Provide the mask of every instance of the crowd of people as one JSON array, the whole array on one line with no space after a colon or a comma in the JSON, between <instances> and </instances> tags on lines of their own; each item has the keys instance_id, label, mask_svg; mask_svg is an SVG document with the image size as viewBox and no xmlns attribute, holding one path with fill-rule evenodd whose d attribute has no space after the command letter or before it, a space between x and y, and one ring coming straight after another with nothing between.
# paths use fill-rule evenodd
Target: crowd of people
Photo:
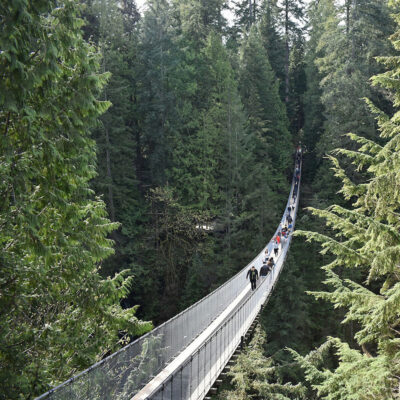
<instances>
[{"instance_id":1,"label":"crowd of people","mask_svg":"<svg viewBox=\"0 0 400 400\"><path fill-rule=\"evenodd\" d=\"M281 251L293 229L293 223L292 210L294 214L300 179L302 150L299 144L297 148L295 156L295 162L294 185L292 195L292 199L288 207L284 222L281 222L277 235L273 239L273 244L271 252L269 252L268 247L265 251L263 259L263 264L261 267L259 273L254 265L247 271L246 279L250 278L251 287L252 291L256 289L257 285L256 283L259 277L264 278L272 271L275 265L275 261L279 256Z\"/></svg>"}]
</instances>

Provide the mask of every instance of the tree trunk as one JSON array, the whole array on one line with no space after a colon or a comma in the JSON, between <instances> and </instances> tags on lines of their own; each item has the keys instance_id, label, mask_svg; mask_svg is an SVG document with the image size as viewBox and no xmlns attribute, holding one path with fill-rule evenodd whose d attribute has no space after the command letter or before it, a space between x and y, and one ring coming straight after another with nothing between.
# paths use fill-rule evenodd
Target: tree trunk
<instances>
[{"instance_id":1,"label":"tree trunk","mask_svg":"<svg viewBox=\"0 0 400 400\"><path fill-rule=\"evenodd\" d=\"M288 104L289 100L289 89L290 91L289 84L289 36L289 1L287 0L285 2L285 57L285 103Z\"/></svg>"},{"instance_id":2,"label":"tree trunk","mask_svg":"<svg viewBox=\"0 0 400 400\"><path fill-rule=\"evenodd\" d=\"M113 199L113 183L111 170L110 153L110 144L108 130L105 126L106 149L106 163L108 194L109 206L110 214L110 218L112 222L115 222L115 209Z\"/></svg>"},{"instance_id":3,"label":"tree trunk","mask_svg":"<svg viewBox=\"0 0 400 400\"><path fill-rule=\"evenodd\" d=\"M109 138L108 127L106 126L106 122L104 122L104 128L106 143L105 149L106 151L106 174L107 178L108 198L108 203L110 214L110 218L112 222L115 222L115 210L113 198L113 183L111 170L110 151L110 142ZM103 52L103 72L107 71L106 70L106 56ZM104 100L107 100L107 92L104 88Z\"/></svg>"},{"instance_id":4,"label":"tree trunk","mask_svg":"<svg viewBox=\"0 0 400 400\"><path fill-rule=\"evenodd\" d=\"M252 0L249 0L249 28L251 27L252 23Z\"/></svg>"}]
</instances>

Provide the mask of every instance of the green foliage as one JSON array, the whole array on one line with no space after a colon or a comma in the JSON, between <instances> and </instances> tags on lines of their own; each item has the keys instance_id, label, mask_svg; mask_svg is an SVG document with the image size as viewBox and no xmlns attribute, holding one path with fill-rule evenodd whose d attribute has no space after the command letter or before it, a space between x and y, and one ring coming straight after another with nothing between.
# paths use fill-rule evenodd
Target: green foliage
<instances>
[{"instance_id":1,"label":"green foliage","mask_svg":"<svg viewBox=\"0 0 400 400\"><path fill-rule=\"evenodd\" d=\"M224 0L208 0L207 2L196 0L176 0L172 3L174 8L179 14L181 28L185 34L198 44L208 36L211 32L222 33L226 26L227 21L222 14L222 11L227 8L227 2Z\"/></svg>"},{"instance_id":2,"label":"green foliage","mask_svg":"<svg viewBox=\"0 0 400 400\"><path fill-rule=\"evenodd\" d=\"M371 87L369 80L371 74L383 71L374 58L380 54L391 54L390 44L387 38L394 28L390 15L387 1L347 1L340 5L332 0L312 1L309 9L311 30L307 60L308 89L305 98L306 115L305 124L305 139L307 147L314 155L313 161L315 170L314 191L320 193L319 197L326 199L324 204L330 204L332 200L337 203L344 203L336 194L340 186L339 181L335 179L329 169L329 163L323 160L325 154L337 147L350 147L354 145L345 135L348 131L371 139L376 138L376 124L365 103L359 100L365 97L371 98L383 111L390 111L387 94L380 89ZM357 176L351 166L346 170L353 179Z\"/></svg>"},{"instance_id":3,"label":"green foliage","mask_svg":"<svg viewBox=\"0 0 400 400\"><path fill-rule=\"evenodd\" d=\"M323 253L329 252L335 256L334 260L324 268L327 274L326 284L333 289L329 292L315 292L315 296L329 301L337 308L346 309L343 323L354 322L358 328L354 336L357 345L355 349L337 339L332 340L338 365L330 371L321 371L306 358L297 356L306 370L307 378L325 399L361 399L374 398L385 399L398 397L398 382L399 339L398 324L399 294L399 277L397 270L400 259L400 244L398 210L399 194L397 189L399 178L399 126L398 112L390 118L370 103L371 110L376 114L380 133L379 143L353 134L347 136L359 146L357 150L339 149L336 153L351 160L356 170L365 170L369 178L367 182L358 182L350 178L337 159L332 157L334 174L344 182L341 191L345 198L352 201L353 208L349 209L336 205L324 210L311 209L312 213L325 219L332 232L330 236L307 232L308 240L315 240L322 243ZM398 75L400 68L398 55L379 59L392 70L372 78L373 83L393 92L394 105L398 108L400 91L394 77ZM345 279L342 267L359 271L359 279ZM399 50L396 34L391 38L395 48ZM372 382L366 386L362 382Z\"/></svg>"},{"instance_id":4,"label":"green foliage","mask_svg":"<svg viewBox=\"0 0 400 400\"><path fill-rule=\"evenodd\" d=\"M307 381L311 382L319 397L328 400L345 399L364 400L373 398L380 399L396 398L393 394L390 386L397 385L397 383L390 373L390 361L385 357L372 357L368 354L362 354L357 350L351 349L349 345L340 341L341 340L330 337L328 341L305 357L300 356L297 352L292 352L299 363L301 363L306 372ZM339 365L333 372L325 367L327 358L330 352L334 352L338 359Z\"/></svg>"},{"instance_id":5,"label":"green foliage","mask_svg":"<svg viewBox=\"0 0 400 400\"><path fill-rule=\"evenodd\" d=\"M314 61L322 56L321 51L318 47L318 43L323 30L321 25L325 14L325 8L319 7L318 2L311 2L308 12L310 29L309 32L310 37L307 43L307 50L305 58L305 69L307 88L304 97L304 112L305 116L304 127L304 140L303 142L307 149L309 155L305 170L307 175L313 178L319 163L316 154L316 146L323 132L324 120L324 108L321 101L322 91L320 84L322 77Z\"/></svg>"},{"instance_id":6,"label":"green foliage","mask_svg":"<svg viewBox=\"0 0 400 400\"><path fill-rule=\"evenodd\" d=\"M229 375L232 380L233 390L226 390L221 393L220 398L226 400L247 400L255 398L265 398L277 400L304 399L305 389L301 384L293 385L289 383L282 383L279 379L279 375L277 371L280 367L275 365L271 358L267 358L264 354L264 348L266 344L266 336L263 330L257 325L253 338L250 343L238 357L235 364L230 370Z\"/></svg>"},{"instance_id":7,"label":"green foliage","mask_svg":"<svg viewBox=\"0 0 400 400\"><path fill-rule=\"evenodd\" d=\"M135 316L135 308L122 310L118 302L129 293L131 280L123 270L113 278L102 279L98 272L100 263L113 252L113 242L106 236L118 226L107 218L104 204L89 188L89 180L95 176L95 145L88 132L100 114L104 113L111 104L97 100L109 74L99 74L99 53L82 39L80 31L83 22L79 16L79 8L74 0L59 2L40 1L1 3L2 24L0 64L2 71L0 106L1 151L0 172L3 178L0 185L1 202L0 209L1 242L0 303L2 314L0 321L0 374L2 395L8 398L30 398L88 366L118 346L120 332L137 335L150 329L150 324L139 321Z\"/></svg>"},{"instance_id":8,"label":"green foliage","mask_svg":"<svg viewBox=\"0 0 400 400\"><path fill-rule=\"evenodd\" d=\"M166 320L179 312L177 299L182 296L182 283L186 281L188 267L193 261L199 251L200 244L206 237L200 225L207 222L206 215L190 209L179 204L173 196L171 190L167 188L156 188L150 192L149 199L151 206L152 225L155 229L151 239L154 244L153 270L152 274L156 276L160 290L156 300L162 306L158 313L162 320ZM150 292L146 295L154 298L154 293Z\"/></svg>"},{"instance_id":9,"label":"green foliage","mask_svg":"<svg viewBox=\"0 0 400 400\"><path fill-rule=\"evenodd\" d=\"M282 99L284 99L285 69L285 61L286 54L285 39L281 34L281 30L282 22L277 0L271 0L264 2L262 14L259 21L259 27L263 45L267 51L270 64L280 84L280 94Z\"/></svg>"},{"instance_id":10,"label":"green foliage","mask_svg":"<svg viewBox=\"0 0 400 400\"><path fill-rule=\"evenodd\" d=\"M173 40L175 33L173 15L172 10L167 1L157 0L148 3L149 8L144 16L140 31L140 40L139 51L135 74L137 83L139 131L137 143L139 156L137 163L141 180L150 183L153 187L165 185L168 178L168 172L171 167L171 155L174 143L174 138L179 130L180 119L177 113L177 97L182 89L181 78L178 73L182 55Z\"/></svg>"},{"instance_id":11,"label":"green foliage","mask_svg":"<svg viewBox=\"0 0 400 400\"><path fill-rule=\"evenodd\" d=\"M130 268L138 249L138 237L143 234L142 225L146 218L144 214L146 209L143 203L135 167L137 163L137 154L136 150L138 138L136 92L135 82L136 76L136 66L138 62L137 37L137 25L134 15L134 3L126 2L118 8L117 3L104 0L93 0L86 8L85 16L88 21L96 20L98 27L96 35L92 35L91 39L96 40L101 49L102 57L102 69L111 72L111 76L102 93L103 98L112 103L110 109L101 117L101 121L92 133L97 145L97 167L98 175L92 182L92 186L97 194L103 194L111 220L120 222L120 229L112 233L111 237L116 243L116 254L103 263L101 272L103 276L111 275L118 271Z\"/></svg>"},{"instance_id":12,"label":"green foliage","mask_svg":"<svg viewBox=\"0 0 400 400\"><path fill-rule=\"evenodd\" d=\"M289 161L292 151L290 144L290 135L288 131L288 122L285 107L279 97L279 93L278 82L275 77L271 67L265 50L261 43L260 35L257 29L253 28L243 46L241 52L241 66L240 85L243 102L249 117L249 130L256 135L258 139L263 141L263 150L267 149L267 163L272 162L273 167L278 168L285 166L289 166Z\"/></svg>"},{"instance_id":13,"label":"green foliage","mask_svg":"<svg viewBox=\"0 0 400 400\"><path fill-rule=\"evenodd\" d=\"M242 241L247 241L249 250L253 251L260 249L265 241L265 237L272 234L275 223L282 211L283 205L283 199L287 196L287 192L283 195L286 185L284 176L286 168L290 165L291 146L285 107L279 97L279 85L271 68L265 48L261 44L260 34L257 28L253 26L241 49L240 82L241 97L248 117L246 146L249 156L244 166L247 178L243 183L243 205L241 216ZM269 204L268 211L264 204Z\"/></svg>"}]
</instances>

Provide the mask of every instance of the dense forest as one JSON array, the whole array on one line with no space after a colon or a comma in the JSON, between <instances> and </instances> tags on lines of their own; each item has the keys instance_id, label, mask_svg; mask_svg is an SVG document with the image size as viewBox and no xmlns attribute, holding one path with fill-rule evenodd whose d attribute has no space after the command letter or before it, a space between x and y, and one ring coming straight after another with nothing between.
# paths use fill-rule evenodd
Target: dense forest
<instances>
[{"instance_id":1,"label":"dense forest","mask_svg":"<svg viewBox=\"0 0 400 400\"><path fill-rule=\"evenodd\" d=\"M222 284L251 260L269 240L279 222L289 192L295 146L301 141L304 150L301 201L295 236L282 277L261 317L262 324L230 373L231 382L219 396L221 400L274 399L383 400L400 398L400 113L400 2L396 0L205 0L148 0L141 12L134 0L1 0L0 5L0 246L0 399L33 399L180 312Z\"/></svg>"}]
</instances>

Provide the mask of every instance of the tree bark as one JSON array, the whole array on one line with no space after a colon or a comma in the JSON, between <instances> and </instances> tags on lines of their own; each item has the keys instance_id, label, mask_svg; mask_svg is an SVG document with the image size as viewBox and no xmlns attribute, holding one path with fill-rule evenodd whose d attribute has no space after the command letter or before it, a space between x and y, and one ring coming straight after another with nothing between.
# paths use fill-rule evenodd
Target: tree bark
<instances>
[{"instance_id":1,"label":"tree bark","mask_svg":"<svg viewBox=\"0 0 400 400\"><path fill-rule=\"evenodd\" d=\"M285 45L286 49L285 54L285 103L288 104L289 100L289 93L290 89L289 84L290 84L289 79L289 54L290 56L289 47L289 1L287 0L285 2Z\"/></svg>"},{"instance_id":2,"label":"tree bark","mask_svg":"<svg viewBox=\"0 0 400 400\"><path fill-rule=\"evenodd\" d=\"M106 125L106 122L104 122L104 129L106 144L105 148L106 152L106 173L107 179L108 199L108 203L110 214L110 218L112 222L115 222L115 209L113 199L113 183L111 170L110 151L110 141L109 137L108 128ZM106 70L106 56L103 52L103 72L107 71ZM107 92L104 88L104 100L107 100ZM116 232L114 230L113 234Z\"/></svg>"},{"instance_id":3,"label":"tree bark","mask_svg":"<svg viewBox=\"0 0 400 400\"><path fill-rule=\"evenodd\" d=\"M113 184L111 168L110 153L110 144L108 130L109 129L105 128L106 148L106 165L107 177L108 185L107 183L108 191L109 206L110 214L110 218L112 222L115 222L115 209L113 199Z\"/></svg>"}]
</instances>

